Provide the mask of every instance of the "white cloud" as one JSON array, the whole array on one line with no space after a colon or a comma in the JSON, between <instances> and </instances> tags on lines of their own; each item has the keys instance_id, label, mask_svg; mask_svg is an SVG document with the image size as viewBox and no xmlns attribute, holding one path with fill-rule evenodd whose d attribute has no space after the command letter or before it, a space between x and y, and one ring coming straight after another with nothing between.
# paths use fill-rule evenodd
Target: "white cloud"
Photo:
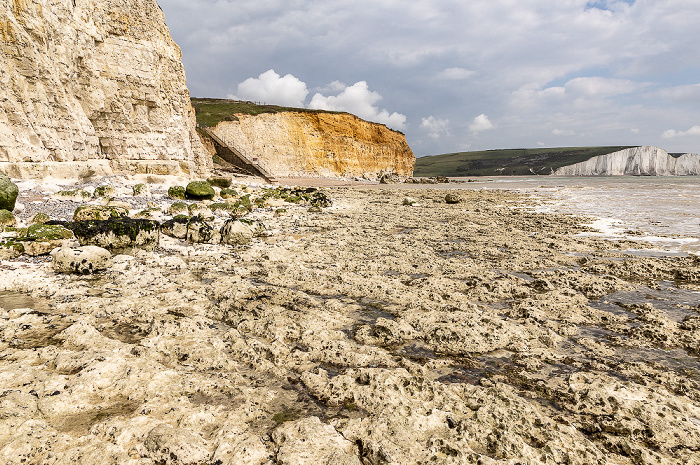
<instances>
[{"instance_id":1,"label":"white cloud","mask_svg":"<svg viewBox=\"0 0 700 465\"><path fill-rule=\"evenodd\" d=\"M692 127L686 131L677 131L672 129L664 131L661 138L668 139L679 137L690 136L700 136L700 124Z\"/></svg>"},{"instance_id":2,"label":"white cloud","mask_svg":"<svg viewBox=\"0 0 700 465\"><path fill-rule=\"evenodd\" d=\"M475 117L469 127L470 132L476 134L488 130L493 129L494 125L489 119L487 115L483 114L478 115L480 116Z\"/></svg>"},{"instance_id":3,"label":"white cloud","mask_svg":"<svg viewBox=\"0 0 700 465\"><path fill-rule=\"evenodd\" d=\"M575 135L575 131L571 130L554 129L552 132L552 134L560 136L562 135L565 136L570 136Z\"/></svg>"},{"instance_id":4,"label":"white cloud","mask_svg":"<svg viewBox=\"0 0 700 465\"><path fill-rule=\"evenodd\" d=\"M450 135L449 128L449 119L438 119L431 115L426 118L422 118L421 123L421 128L426 129L430 138L436 139L442 136Z\"/></svg>"},{"instance_id":5,"label":"white cloud","mask_svg":"<svg viewBox=\"0 0 700 465\"><path fill-rule=\"evenodd\" d=\"M640 132L641 131L637 128L631 128L630 131L631 132L634 134L639 134Z\"/></svg>"},{"instance_id":6,"label":"white cloud","mask_svg":"<svg viewBox=\"0 0 700 465\"><path fill-rule=\"evenodd\" d=\"M448 68L438 74L438 78L449 80L461 80L466 79L474 75L475 73L474 71L463 68L457 67L451 67L453 68Z\"/></svg>"},{"instance_id":7,"label":"white cloud","mask_svg":"<svg viewBox=\"0 0 700 465\"><path fill-rule=\"evenodd\" d=\"M370 91L366 81L359 81L351 86L345 87L341 92L334 96L325 96L320 93L316 93L312 98L308 108L314 109L349 112L367 120L384 124L391 128L401 130L406 128L406 116L395 112L390 113L385 109L379 109L375 104L383 98L378 92Z\"/></svg>"},{"instance_id":8,"label":"white cloud","mask_svg":"<svg viewBox=\"0 0 700 465\"><path fill-rule=\"evenodd\" d=\"M646 84L620 79L597 77L579 77L568 81L565 86L566 93L577 96L594 97L608 97L612 96L632 93L645 86Z\"/></svg>"},{"instance_id":9,"label":"white cloud","mask_svg":"<svg viewBox=\"0 0 700 465\"><path fill-rule=\"evenodd\" d=\"M692 84L694 85L676 86L660 90L659 95L663 98L669 99L678 102L700 101L700 84Z\"/></svg>"},{"instance_id":10,"label":"white cloud","mask_svg":"<svg viewBox=\"0 0 700 465\"><path fill-rule=\"evenodd\" d=\"M291 74L287 74L283 78L272 69L263 73L257 78L249 78L242 82L237 87L237 95L229 98L257 101L272 104L294 107L303 107L308 92L306 84Z\"/></svg>"}]
</instances>

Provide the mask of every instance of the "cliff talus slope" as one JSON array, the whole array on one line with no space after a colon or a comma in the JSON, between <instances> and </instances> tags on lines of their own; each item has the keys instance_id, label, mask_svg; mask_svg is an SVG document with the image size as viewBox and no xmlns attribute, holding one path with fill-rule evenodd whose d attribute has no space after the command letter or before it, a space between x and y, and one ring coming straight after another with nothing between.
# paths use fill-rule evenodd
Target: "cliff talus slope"
<instances>
[{"instance_id":1,"label":"cliff talus slope","mask_svg":"<svg viewBox=\"0 0 700 465\"><path fill-rule=\"evenodd\" d=\"M194 129L194 116L190 103L180 51L171 38L162 13L155 0L0 0L0 82L4 91L0 103L0 170L25 165L37 168L69 164L119 170L161 171L206 169L209 164Z\"/></svg>"},{"instance_id":2,"label":"cliff talus slope","mask_svg":"<svg viewBox=\"0 0 700 465\"><path fill-rule=\"evenodd\" d=\"M349 114L295 111L283 112L254 115L236 114L237 121L222 121L214 128L214 132L225 141L232 143L249 158L256 157L275 175L281 177L361 177L374 180L383 173L392 172L404 176L412 175L415 157L402 134L379 124L368 122Z\"/></svg>"},{"instance_id":3,"label":"cliff talus slope","mask_svg":"<svg viewBox=\"0 0 700 465\"><path fill-rule=\"evenodd\" d=\"M645 146L631 148L604 155L597 156L585 161L557 169L553 174L560 176L620 176L625 175L648 176L671 176L700 175L700 155L689 153L678 156L669 155L665 150L656 147Z\"/></svg>"}]
</instances>

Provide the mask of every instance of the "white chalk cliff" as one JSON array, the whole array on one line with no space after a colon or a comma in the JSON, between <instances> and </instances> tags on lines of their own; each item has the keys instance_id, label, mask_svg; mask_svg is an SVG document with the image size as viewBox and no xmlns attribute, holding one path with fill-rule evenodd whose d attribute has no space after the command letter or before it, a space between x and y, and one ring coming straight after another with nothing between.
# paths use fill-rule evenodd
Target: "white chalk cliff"
<instances>
[{"instance_id":1,"label":"white chalk cliff","mask_svg":"<svg viewBox=\"0 0 700 465\"><path fill-rule=\"evenodd\" d=\"M669 155L666 151L657 147L643 146L627 149L595 157L583 162L559 168L552 174L558 176L621 176L625 175L644 176L675 176L700 175L700 154L692 153L687 153L677 157Z\"/></svg>"},{"instance_id":2,"label":"white chalk cliff","mask_svg":"<svg viewBox=\"0 0 700 465\"><path fill-rule=\"evenodd\" d=\"M111 170L162 173L206 170L210 164L195 130L194 114L190 103L180 49L172 40L161 10L155 0L0 0L0 83L2 90L0 101L0 171L37 177L54 174L53 170L98 172Z\"/></svg>"}]
</instances>

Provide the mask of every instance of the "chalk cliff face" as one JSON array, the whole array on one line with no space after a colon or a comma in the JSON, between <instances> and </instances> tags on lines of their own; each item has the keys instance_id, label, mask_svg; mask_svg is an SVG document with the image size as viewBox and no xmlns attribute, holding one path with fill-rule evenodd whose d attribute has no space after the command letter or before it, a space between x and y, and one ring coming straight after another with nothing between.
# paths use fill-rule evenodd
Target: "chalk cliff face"
<instances>
[{"instance_id":1,"label":"chalk cliff face","mask_svg":"<svg viewBox=\"0 0 700 465\"><path fill-rule=\"evenodd\" d=\"M106 170L132 170L154 172L206 170L210 165L194 129L195 123L179 49L170 36L163 14L155 0L0 0L0 83L3 92L0 101L0 170L10 171L24 167L35 174L46 173L46 166L91 166Z\"/></svg>"},{"instance_id":2,"label":"chalk cliff face","mask_svg":"<svg viewBox=\"0 0 700 465\"><path fill-rule=\"evenodd\" d=\"M595 157L583 162L557 169L553 174L559 176L619 176L623 175L660 176L671 176L700 175L700 154L687 153L677 157L669 155L665 150L655 147L643 146L623 150Z\"/></svg>"},{"instance_id":3,"label":"chalk cliff face","mask_svg":"<svg viewBox=\"0 0 700 465\"><path fill-rule=\"evenodd\" d=\"M374 180L383 173L392 172L404 176L412 175L415 162L415 157L402 134L379 124L367 122L349 114L314 113L310 112L284 112L280 113L266 113L255 116L238 114L238 121L221 121L213 131L226 142L231 143L247 157L257 157L270 172L279 177L361 177Z\"/></svg>"}]
</instances>

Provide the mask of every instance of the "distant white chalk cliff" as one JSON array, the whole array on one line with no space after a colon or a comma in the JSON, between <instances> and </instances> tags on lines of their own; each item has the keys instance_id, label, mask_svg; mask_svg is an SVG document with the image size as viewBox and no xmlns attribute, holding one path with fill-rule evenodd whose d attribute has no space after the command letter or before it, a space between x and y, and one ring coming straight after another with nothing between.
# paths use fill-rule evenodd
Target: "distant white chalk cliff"
<instances>
[{"instance_id":1,"label":"distant white chalk cliff","mask_svg":"<svg viewBox=\"0 0 700 465\"><path fill-rule=\"evenodd\" d=\"M601 156L594 157L586 161L571 165L562 167L551 173L556 176L620 176L624 175L643 176L677 176L700 175L700 154L692 153L687 153L677 157L669 155L666 151L657 147L643 146L626 149Z\"/></svg>"}]
</instances>

